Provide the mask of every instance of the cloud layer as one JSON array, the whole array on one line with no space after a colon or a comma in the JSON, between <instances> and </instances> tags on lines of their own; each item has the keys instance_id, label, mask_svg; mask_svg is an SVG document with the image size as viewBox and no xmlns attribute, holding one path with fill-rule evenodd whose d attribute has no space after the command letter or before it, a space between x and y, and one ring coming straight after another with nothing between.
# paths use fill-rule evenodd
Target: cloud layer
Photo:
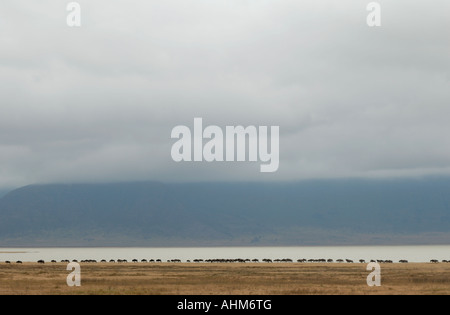
<instances>
[{"instance_id":1,"label":"cloud layer","mask_svg":"<svg viewBox=\"0 0 450 315\"><path fill-rule=\"evenodd\" d=\"M450 174L450 72L449 1L437 0L431 4L420 0L380 1L382 9L382 28L369 28L366 23L366 3L353 1L235 0L94 1L80 0L82 28L71 28L66 25L66 2L50 1L3 0L0 6L0 188L40 182L95 182L133 180L191 181L206 180L299 180L308 178L417 176L435 174ZM202 117L206 125L280 125L280 170L275 174L260 174L259 163L174 163L171 158L171 129L178 125L192 126L194 117Z\"/></svg>"}]
</instances>

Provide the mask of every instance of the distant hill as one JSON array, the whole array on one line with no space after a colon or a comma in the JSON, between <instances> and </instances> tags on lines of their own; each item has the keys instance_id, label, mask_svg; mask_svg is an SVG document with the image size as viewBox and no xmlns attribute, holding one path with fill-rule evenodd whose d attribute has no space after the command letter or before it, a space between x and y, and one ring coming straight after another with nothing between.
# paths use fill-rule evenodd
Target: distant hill
<instances>
[{"instance_id":1,"label":"distant hill","mask_svg":"<svg viewBox=\"0 0 450 315\"><path fill-rule=\"evenodd\" d=\"M0 198L1 198L7 194L7 193L11 191L9 190L0 190Z\"/></svg>"},{"instance_id":2,"label":"distant hill","mask_svg":"<svg viewBox=\"0 0 450 315\"><path fill-rule=\"evenodd\" d=\"M420 180L322 180L291 183L224 183L168 184L152 182L106 184L38 185L28 186L12 191L0 199L0 246L173 246L242 245L345 245L368 244L450 244L450 179L424 179Z\"/></svg>"}]
</instances>

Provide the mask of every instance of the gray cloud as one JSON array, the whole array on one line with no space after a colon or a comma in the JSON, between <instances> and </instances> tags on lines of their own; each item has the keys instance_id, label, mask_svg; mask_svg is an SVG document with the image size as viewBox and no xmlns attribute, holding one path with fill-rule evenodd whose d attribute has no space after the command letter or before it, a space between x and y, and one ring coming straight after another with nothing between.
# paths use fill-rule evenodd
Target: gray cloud
<instances>
[{"instance_id":1,"label":"gray cloud","mask_svg":"<svg viewBox=\"0 0 450 315\"><path fill-rule=\"evenodd\" d=\"M234 0L203 1L197 0L131 1L78 1L82 8L82 28L73 29L66 26L66 2L50 1L3 0L0 7L0 188L37 182L136 180L152 179L174 181L217 180L291 180L334 177L415 176L450 173L450 87L450 23L446 14L450 8L448 0L382 2L382 28L372 29L365 24L367 3L354 1ZM206 125L280 125L280 171L275 174L259 174L259 163L175 164L170 157L172 127L180 124L192 126L194 117L203 117Z\"/></svg>"}]
</instances>

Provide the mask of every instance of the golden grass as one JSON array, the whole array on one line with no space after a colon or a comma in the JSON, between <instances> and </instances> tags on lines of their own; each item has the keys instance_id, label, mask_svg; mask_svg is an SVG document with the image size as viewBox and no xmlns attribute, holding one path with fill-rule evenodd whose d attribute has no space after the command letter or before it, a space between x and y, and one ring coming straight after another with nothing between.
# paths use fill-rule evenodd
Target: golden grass
<instances>
[{"instance_id":1,"label":"golden grass","mask_svg":"<svg viewBox=\"0 0 450 315\"><path fill-rule=\"evenodd\" d=\"M382 287L368 287L365 281L369 273L365 264L160 264L141 263L131 264L81 264L81 287L67 287L66 278L70 272L66 270L67 264L58 263L41 265L33 263L9 264L0 263L0 294L13 295L70 294L121 295L137 294L156 295L164 294L173 295L207 295L211 294L228 295L263 295L336 294L340 295L381 294L450 294L450 264L396 264L382 265Z\"/></svg>"}]
</instances>

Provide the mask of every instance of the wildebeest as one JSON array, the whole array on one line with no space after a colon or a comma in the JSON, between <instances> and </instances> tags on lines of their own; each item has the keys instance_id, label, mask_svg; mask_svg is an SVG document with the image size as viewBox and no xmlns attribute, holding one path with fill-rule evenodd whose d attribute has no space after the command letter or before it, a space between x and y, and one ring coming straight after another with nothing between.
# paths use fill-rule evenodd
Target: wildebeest
<instances>
[{"instance_id":1,"label":"wildebeest","mask_svg":"<svg viewBox=\"0 0 450 315\"><path fill-rule=\"evenodd\" d=\"M38 263L41 264L45 264L45 261L43 260L38 260Z\"/></svg>"},{"instance_id":2,"label":"wildebeest","mask_svg":"<svg viewBox=\"0 0 450 315\"><path fill-rule=\"evenodd\" d=\"M89 260L82 260L81 263L96 263L96 261L94 260L87 259Z\"/></svg>"},{"instance_id":3,"label":"wildebeest","mask_svg":"<svg viewBox=\"0 0 450 315\"><path fill-rule=\"evenodd\" d=\"M399 263L408 263L408 260L400 260Z\"/></svg>"},{"instance_id":4,"label":"wildebeest","mask_svg":"<svg viewBox=\"0 0 450 315\"><path fill-rule=\"evenodd\" d=\"M433 263L439 263L439 261L434 259L429 262Z\"/></svg>"},{"instance_id":5,"label":"wildebeest","mask_svg":"<svg viewBox=\"0 0 450 315\"><path fill-rule=\"evenodd\" d=\"M391 260L377 260L377 263L391 264L394 262Z\"/></svg>"}]
</instances>

